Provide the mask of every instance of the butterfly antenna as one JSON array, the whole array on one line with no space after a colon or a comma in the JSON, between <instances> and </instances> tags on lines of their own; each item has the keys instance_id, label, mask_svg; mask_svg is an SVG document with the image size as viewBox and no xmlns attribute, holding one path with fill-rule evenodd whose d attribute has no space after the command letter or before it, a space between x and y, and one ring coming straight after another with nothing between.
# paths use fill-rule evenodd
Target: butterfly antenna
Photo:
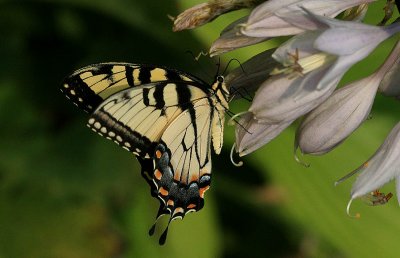
<instances>
[{"instance_id":1,"label":"butterfly antenna","mask_svg":"<svg viewBox=\"0 0 400 258\"><path fill-rule=\"evenodd\" d=\"M243 88L240 88L236 89L234 87L232 93L230 93L231 99L232 100L236 94L240 96L242 98L248 101L248 102L252 102L253 100L253 99L247 89ZM242 94L241 91L242 89L245 93L246 94Z\"/></svg>"},{"instance_id":2,"label":"butterfly antenna","mask_svg":"<svg viewBox=\"0 0 400 258\"><path fill-rule=\"evenodd\" d=\"M246 75L246 73L241 63L238 59L234 58L230 60L226 66L223 73L222 72L223 76L226 72L228 68L232 61L234 61L238 62L238 63L241 68L242 72Z\"/></svg>"},{"instance_id":3,"label":"butterfly antenna","mask_svg":"<svg viewBox=\"0 0 400 258\"><path fill-rule=\"evenodd\" d=\"M195 56L192 51L188 50L186 50L185 53L188 54L195 60Z\"/></svg>"},{"instance_id":4,"label":"butterfly antenna","mask_svg":"<svg viewBox=\"0 0 400 258\"><path fill-rule=\"evenodd\" d=\"M185 53L190 55L193 59L194 60L198 63L199 60L201 56L205 56L209 55L207 53L202 51L201 51L196 57L192 51L187 50L186 52L185 50ZM201 65L199 65L201 72L208 77L212 77L211 76Z\"/></svg>"},{"instance_id":5,"label":"butterfly antenna","mask_svg":"<svg viewBox=\"0 0 400 258\"><path fill-rule=\"evenodd\" d=\"M215 77L219 75L220 73L219 74L221 63L221 59L222 58L218 57L218 63L215 65L217 65L217 69L216 76Z\"/></svg>"}]
</instances>

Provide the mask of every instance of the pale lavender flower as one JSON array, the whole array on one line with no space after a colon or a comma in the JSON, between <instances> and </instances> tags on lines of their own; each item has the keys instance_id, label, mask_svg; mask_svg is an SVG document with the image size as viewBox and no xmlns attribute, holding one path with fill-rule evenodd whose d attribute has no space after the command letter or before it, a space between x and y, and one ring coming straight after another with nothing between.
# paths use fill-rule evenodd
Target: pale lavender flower
<instances>
[{"instance_id":1,"label":"pale lavender flower","mask_svg":"<svg viewBox=\"0 0 400 258\"><path fill-rule=\"evenodd\" d=\"M372 52L378 44L396 32L400 30L400 25L385 28L352 22L347 22L314 15L308 12L306 16L320 29L301 34L294 37L275 51L273 57L287 67L278 71L279 73L300 74L305 76L292 79L288 76L272 77L263 84L257 92L249 111L253 113L258 121L268 123L274 123L293 120L307 113L325 100L333 91L344 74L351 66L364 58Z\"/></svg>"},{"instance_id":2,"label":"pale lavender flower","mask_svg":"<svg viewBox=\"0 0 400 258\"><path fill-rule=\"evenodd\" d=\"M380 84L379 89L384 95L399 98L400 96L400 42L398 42L395 48L392 52L389 58L393 63L390 69L385 75Z\"/></svg>"},{"instance_id":3,"label":"pale lavender flower","mask_svg":"<svg viewBox=\"0 0 400 258\"><path fill-rule=\"evenodd\" d=\"M263 124L253 117L255 116L250 112L243 114L239 120L235 130L236 142L235 147L237 153L241 156L245 156L263 146L272 140L291 124L293 121L286 122L274 124Z\"/></svg>"},{"instance_id":4,"label":"pale lavender flower","mask_svg":"<svg viewBox=\"0 0 400 258\"><path fill-rule=\"evenodd\" d=\"M367 77L343 87L336 91L323 103L307 115L300 125L296 134L296 147L298 146L303 154L322 154L327 153L343 141L366 120L369 115L378 88L382 79L399 59L400 47L400 42L378 71Z\"/></svg>"},{"instance_id":5,"label":"pale lavender flower","mask_svg":"<svg viewBox=\"0 0 400 258\"><path fill-rule=\"evenodd\" d=\"M318 155L327 153L347 138L354 130L358 128L361 124L368 116L371 109L376 92L381 78L374 74L340 89L334 92L328 99L307 115L299 127L297 134L295 148L298 146L303 154L311 154Z\"/></svg>"},{"instance_id":6,"label":"pale lavender flower","mask_svg":"<svg viewBox=\"0 0 400 258\"><path fill-rule=\"evenodd\" d=\"M268 1L265 5L263 9L266 13L261 13L261 10L257 11L257 7L253 12L252 15L260 15L267 20L264 20L268 27L263 28L269 33L261 36L256 29L256 35L251 35L251 32L246 32L246 29L249 29L248 24L249 16L243 17L228 25L221 33L220 37L214 41L209 51L210 56L220 55L220 54L231 51L235 49L255 44L271 39L273 36L288 35L293 35L303 32L305 29L298 25L309 23L309 19L304 18L303 11L299 11L299 7L302 1L298 1L292 4L292 9L294 8L296 14L293 16L293 11L284 1L280 1L280 3L274 3L274 1ZM362 20L368 8L368 4L363 4L346 10L342 19L358 21ZM336 1L317 1L322 6L319 6L309 2L308 4L313 6L317 10L323 10L327 11L333 9L329 8L329 4ZM340 5L333 8L348 6L354 4L347 1L340 1ZM289 11L290 11L291 20L286 21L279 17L279 15L287 16ZM276 14L272 15L274 8L277 8ZM287 25L287 28L282 28L282 23Z\"/></svg>"},{"instance_id":7,"label":"pale lavender flower","mask_svg":"<svg viewBox=\"0 0 400 258\"><path fill-rule=\"evenodd\" d=\"M279 0L270 0L256 7L250 15L247 23L243 25L241 32L245 35L253 37L273 37L287 35L294 35L303 32L304 28L300 27L299 24L307 24L310 20L304 17L302 7L313 13L330 17L335 17L336 15L349 8L374 1L374 0L302 0L289 0L285 1ZM313 23L307 25L308 30ZM289 16L292 19L288 19Z\"/></svg>"},{"instance_id":8,"label":"pale lavender flower","mask_svg":"<svg viewBox=\"0 0 400 258\"><path fill-rule=\"evenodd\" d=\"M263 123L267 123L271 124L294 120L310 111L328 98L335 88L340 79L332 80L329 86L327 86L320 90L317 90L318 82L322 80L330 67L322 67L309 73L303 77L299 77L292 79L285 75L275 75L263 83L257 92L249 109L249 111L253 113L256 119Z\"/></svg>"},{"instance_id":9,"label":"pale lavender flower","mask_svg":"<svg viewBox=\"0 0 400 258\"><path fill-rule=\"evenodd\" d=\"M254 57L227 75L224 80L230 88L232 99L240 97L249 97L256 88L257 90L249 109L233 117L232 120L241 115L237 122L235 134L236 141L231 153L235 150L241 156L247 155L268 143L299 118L306 115L297 131L295 144L305 154L324 154L342 142L365 121L371 110L377 89L385 95L400 98L399 74L400 66L400 41L383 65L373 74L336 90L338 84L343 76L352 66L366 57L382 42L396 33L400 32L400 21L387 26L374 26L361 23L372 0L268 0L256 7L248 17L244 17L230 24L212 45L208 53L213 56L221 54L234 49L258 43L278 36L295 35L270 55L271 50ZM400 122L395 127L382 145L373 156L359 168L338 181L338 183L356 173L360 173L352 189L348 210L353 199L361 197L372 205L384 204L392 197L391 193L385 195L377 189L392 179L396 179L397 194L400 204ZM175 21L178 25L174 28L191 28L212 20L220 14L236 9L245 1L248 5L252 0L213 0L185 11ZM389 20L392 9L386 11L384 20ZM341 19L332 19L342 12ZM260 3L265 1L254 0ZM397 9L400 4L396 2Z\"/></svg>"},{"instance_id":10,"label":"pale lavender flower","mask_svg":"<svg viewBox=\"0 0 400 258\"><path fill-rule=\"evenodd\" d=\"M400 205L400 123L398 123L392 130L384 142L375 153L372 157L357 169L338 181L336 184L341 182L356 173L360 173L360 174L353 185L350 198L351 198L347 209L349 214L350 203L355 199L364 196L373 192L381 187L385 184L394 179L396 180L396 185L397 197Z\"/></svg>"}]
</instances>

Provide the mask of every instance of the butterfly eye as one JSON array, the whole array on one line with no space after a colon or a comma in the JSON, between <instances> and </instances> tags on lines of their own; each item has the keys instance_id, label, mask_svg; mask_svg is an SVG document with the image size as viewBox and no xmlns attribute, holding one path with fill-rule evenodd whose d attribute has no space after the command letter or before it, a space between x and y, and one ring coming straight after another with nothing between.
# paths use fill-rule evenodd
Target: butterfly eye
<instances>
[{"instance_id":1,"label":"butterfly eye","mask_svg":"<svg viewBox=\"0 0 400 258\"><path fill-rule=\"evenodd\" d=\"M220 75L218 76L217 77L217 81L221 83L225 82L224 81L224 77Z\"/></svg>"}]
</instances>

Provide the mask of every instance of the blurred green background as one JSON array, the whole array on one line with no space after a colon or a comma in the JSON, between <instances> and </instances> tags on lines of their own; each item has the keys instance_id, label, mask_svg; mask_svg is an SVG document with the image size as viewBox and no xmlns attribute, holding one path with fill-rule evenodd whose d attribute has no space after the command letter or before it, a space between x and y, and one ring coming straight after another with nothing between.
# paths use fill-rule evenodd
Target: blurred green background
<instances>
[{"instance_id":1,"label":"blurred green background","mask_svg":"<svg viewBox=\"0 0 400 258\"><path fill-rule=\"evenodd\" d=\"M334 181L363 163L378 147L399 118L399 102L378 96L370 119L342 145L331 153L322 157L303 157L312 167L305 168L295 162L292 155L294 127L290 128L264 148L244 158L245 166L237 168L230 164L228 153L233 143L233 127L226 128L224 153L213 160L213 181L211 189L207 192L206 205L200 212L188 215L184 220L172 222L166 246L158 246L158 237L166 221L162 222L155 237L148 237L148 229L152 226L159 202L150 196L148 186L141 177L138 163L132 155L93 133L85 127L87 115L72 105L58 90L61 80L73 70L92 63L114 61L161 64L184 70L209 80L216 70L217 59L202 58L198 63L185 51L196 53L206 50L224 27L235 19L244 15L246 11L231 13L198 30L173 33L167 14L174 15L201 1L77 0L56 0L6 1L0 3L0 135L0 257L80 258L121 257L381 257L399 257L400 209L396 200L392 200L385 206L371 207L357 200L351 210L362 214L360 219L351 219L344 213L353 179L337 187L333 186ZM385 43L367 59L358 65L344 78L344 82L352 81L374 71L394 44L393 39ZM225 61L235 57L242 62L269 46L265 43L236 51L222 57ZM371 7L366 20L374 24L382 18L383 1L379 1ZM243 111L248 102L232 103L232 111ZM394 191L394 183L383 188L384 192Z\"/></svg>"}]
</instances>

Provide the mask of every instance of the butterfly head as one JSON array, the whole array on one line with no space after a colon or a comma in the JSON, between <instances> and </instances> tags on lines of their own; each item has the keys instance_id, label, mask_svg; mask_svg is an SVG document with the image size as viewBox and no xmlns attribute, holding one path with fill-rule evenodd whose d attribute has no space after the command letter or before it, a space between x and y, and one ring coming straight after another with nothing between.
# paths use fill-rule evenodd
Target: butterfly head
<instances>
[{"instance_id":1,"label":"butterfly head","mask_svg":"<svg viewBox=\"0 0 400 258\"><path fill-rule=\"evenodd\" d=\"M228 107L228 103L227 103L230 98L230 95L225 82L224 76L220 75L219 75L217 76L216 76L215 80L212 86L212 89L220 102L221 102L224 107L226 108Z\"/></svg>"}]
</instances>

